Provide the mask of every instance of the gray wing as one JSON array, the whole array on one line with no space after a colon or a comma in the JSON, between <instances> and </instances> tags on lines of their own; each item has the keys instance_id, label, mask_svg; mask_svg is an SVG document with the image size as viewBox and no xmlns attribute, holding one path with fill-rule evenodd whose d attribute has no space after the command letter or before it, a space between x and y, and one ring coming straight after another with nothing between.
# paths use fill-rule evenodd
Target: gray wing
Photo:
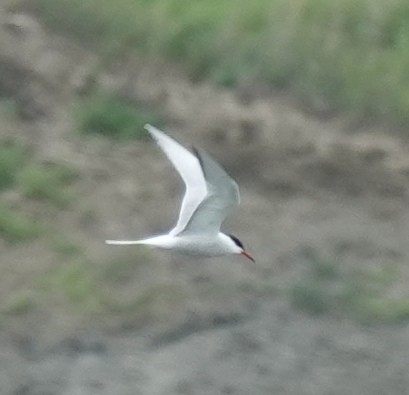
<instances>
[{"instance_id":1,"label":"gray wing","mask_svg":"<svg viewBox=\"0 0 409 395\"><path fill-rule=\"evenodd\" d=\"M195 153L200 163L206 183L207 189L207 194L204 200L199 204L182 232L183 233L218 233L221 225L228 214L239 204L240 200L239 189L237 184L224 170L221 166L204 151L195 149Z\"/></svg>"}]
</instances>

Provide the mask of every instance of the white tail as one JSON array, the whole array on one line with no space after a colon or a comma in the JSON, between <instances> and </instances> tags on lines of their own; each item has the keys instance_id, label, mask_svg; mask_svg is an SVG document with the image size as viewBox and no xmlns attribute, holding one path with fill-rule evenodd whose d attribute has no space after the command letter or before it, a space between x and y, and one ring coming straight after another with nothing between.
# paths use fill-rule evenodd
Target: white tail
<instances>
[{"instance_id":1,"label":"white tail","mask_svg":"<svg viewBox=\"0 0 409 395\"><path fill-rule=\"evenodd\" d=\"M145 239L139 240L133 241L135 240L105 240L106 244L113 245L137 245L135 244L145 245L162 248L173 248L174 244L174 238L167 235L163 235Z\"/></svg>"},{"instance_id":2,"label":"white tail","mask_svg":"<svg viewBox=\"0 0 409 395\"><path fill-rule=\"evenodd\" d=\"M129 245L144 244L140 241L124 240L123 240L106 240L105 243L111 245Z\"/></svg>"}]
</instances>

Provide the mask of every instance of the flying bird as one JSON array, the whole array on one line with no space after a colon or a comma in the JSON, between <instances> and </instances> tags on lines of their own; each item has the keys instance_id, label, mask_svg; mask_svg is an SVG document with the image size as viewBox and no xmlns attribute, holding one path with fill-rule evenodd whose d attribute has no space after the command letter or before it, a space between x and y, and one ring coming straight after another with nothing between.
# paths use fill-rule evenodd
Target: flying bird
<instances>
[{"instance_id":1,"label":"flying bird","mask_svg":"<svg viewBox=\"0 0 409 395\"><path fill-rule=\"evenodd\" d=\"M177 224L169 233L140 240L105 240L108 245L134 245L141 244L198 256L213 257L234 254L241 254L254 262L254 258L246 251L241 241L235 236L221 232L220 227L226 217L240 202L239 188L236 182L223 170L221 166L204 151L193 147L193 154L163 132L148 123L145 128L163 151L183 179L186 189L182 203Z\"/></svg>"}]
</instances>

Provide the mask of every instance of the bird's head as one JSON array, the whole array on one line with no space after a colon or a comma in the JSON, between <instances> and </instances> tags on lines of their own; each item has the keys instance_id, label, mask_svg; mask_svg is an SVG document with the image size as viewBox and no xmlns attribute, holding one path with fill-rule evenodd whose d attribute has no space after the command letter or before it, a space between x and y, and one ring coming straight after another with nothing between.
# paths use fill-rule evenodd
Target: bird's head
<instances>
[{"instance_id":1,"label":"bird's head","mask_svg":"<svg viewBox=\"0 0 409 395\"><path fill-rule=\"evenodd\" d=\"M245 249L243 244L236 236L229 234L228 235L228 236L232 241L234 244L234 253L240 254L246 257L252 261L255 262L255 260Z\"/></svg>"}]
</instances>

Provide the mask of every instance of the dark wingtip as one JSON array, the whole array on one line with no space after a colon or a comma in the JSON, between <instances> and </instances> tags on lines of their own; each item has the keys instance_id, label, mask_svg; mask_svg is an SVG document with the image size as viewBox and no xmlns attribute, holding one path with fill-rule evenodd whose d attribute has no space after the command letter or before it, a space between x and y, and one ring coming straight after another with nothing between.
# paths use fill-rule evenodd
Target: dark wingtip
<instances>
[{"instance_id":1,"label":"dark wingtip","mask_svg":"<svg viewBox=\"0 0 409 395\"><path fill-rule=\"evenodd\" d=\"M192 146L192 151L194 154L198 159L201 167L204 172L203 161L203 160L199 149L194 146Z\"/></svg>"},{"instance_id":2,"label":"dark wingtip","mask_svg":"<svg viewBox=\"0 0 409 395\"><path fill-rule=\"evenodd\" d=\"M199 150L196 146L193 146L191 147L192 151L196 157L200 160L201 160L201 156Z\"/></svg>"}]
</instances>

